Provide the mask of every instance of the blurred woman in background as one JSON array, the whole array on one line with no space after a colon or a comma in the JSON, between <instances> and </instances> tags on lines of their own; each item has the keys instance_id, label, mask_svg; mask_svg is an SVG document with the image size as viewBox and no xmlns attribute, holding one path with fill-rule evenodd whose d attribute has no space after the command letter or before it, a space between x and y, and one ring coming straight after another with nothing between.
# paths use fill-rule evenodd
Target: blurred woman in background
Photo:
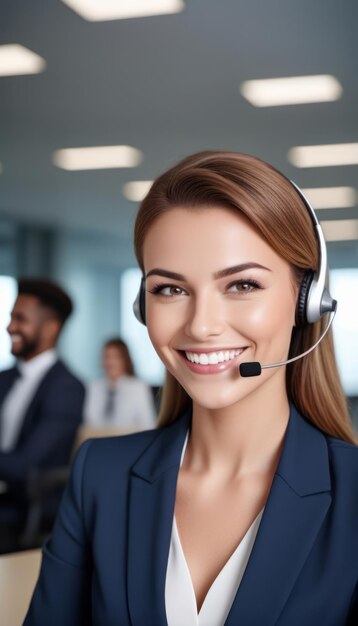
<instances>
[{"instance_id":1,"label":"blurred woman in background","mask_svg":"<svg viewBox=\"0 0 358 626\"><path fill-rule=\"evenodd\" d=\"M88 383L84 409L84 420L87 425L99 427L107 426L111 427L138 428L152 428L155 424L155 416L153 398L150 389L142 381L135 377L133 363L126 343L118 336L107 341L103 347L102 360L105 377Z\"/></svg>"}]
</instances>

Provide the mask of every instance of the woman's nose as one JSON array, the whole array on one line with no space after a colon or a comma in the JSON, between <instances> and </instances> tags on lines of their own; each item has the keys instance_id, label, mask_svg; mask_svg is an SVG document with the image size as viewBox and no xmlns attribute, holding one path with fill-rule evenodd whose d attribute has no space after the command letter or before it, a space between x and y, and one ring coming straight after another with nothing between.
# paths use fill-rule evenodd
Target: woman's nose
<instances>
[{"instance_id":1,"label":"woman's nose","mask_svg":"<svg viewBox=\"0 0 358 626\"><path fill-rule=\"evenodd\" d=\"M220 335L223 331L225 324L224 314L222 306L217 296L210 296L207 294L193 299L189 308L188 315L188 319L186 325L186 334L194 339L202 341L211 336L215 336Z\"/></svg>"}]
</instances>

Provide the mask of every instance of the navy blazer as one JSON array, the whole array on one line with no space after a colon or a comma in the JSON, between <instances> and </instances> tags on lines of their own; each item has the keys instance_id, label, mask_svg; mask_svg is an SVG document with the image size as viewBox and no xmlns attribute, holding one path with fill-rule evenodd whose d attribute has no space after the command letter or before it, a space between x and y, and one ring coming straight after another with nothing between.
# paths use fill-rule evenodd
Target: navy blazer
<instances>
[{"instance_id":1,"label":"navy blazer","mask_svg":"<svg viewBox=\"0 0 358 626\"><path fill-rule=\"evenodd\" d=\"M51 539L44 549L40 576L24 626L166 626L165 581L174 509L177 475L185 435L190 424L190 414L165 428L122 437L85 442L79 451ZM326 435L309 423L292 408L283 448L252 552L241 583L226 622L226 626L338 626L358 624L358 448Z\"/></svg>"},{"instance_id":2,"label":"navy blazer","mask_svg":"<svg viewBox=\"0 0 358 626\"><path fill-rule=\"evenodd\" d=\"M10 487L16 487L28 478L29 471L33 468L49 468L67 464L71 453L77 429L82 418L83 403L85 390L83 385L67 368L59 359L48 371L42 379L26 412L14 449L8 452L0 452L0 480L6 481ZM0 410L6 396L17 376L15 367L0 373Z\"/></svg>"}]
</instances>

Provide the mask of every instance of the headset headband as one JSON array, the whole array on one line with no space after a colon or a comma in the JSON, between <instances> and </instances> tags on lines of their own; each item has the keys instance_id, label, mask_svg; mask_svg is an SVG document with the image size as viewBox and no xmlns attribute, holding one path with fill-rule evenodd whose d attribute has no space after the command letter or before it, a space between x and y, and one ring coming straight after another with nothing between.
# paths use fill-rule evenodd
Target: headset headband
<instances>
[{"instance_id":1,"label":"headset headband","mask_svg":"<svg viewBox=\"0 0 358 626\"><path fill-rule=\"evenodd\" d=\"M319 249L319 263L318 268L314 273L311 269L306 271L301 285L297 300L296 325L303 325L307 323L315 323L325 314L335 310L337 303L331 296L325 284L327 269L327 248L322 229L311 205L301 189L292 181L290 181L307 208L312 220ZM133 312L138 321L145 325L146 324L145 309L145 277L142 276L139 290L136 298L133 304Z\"/></svg>"}]
</instances>

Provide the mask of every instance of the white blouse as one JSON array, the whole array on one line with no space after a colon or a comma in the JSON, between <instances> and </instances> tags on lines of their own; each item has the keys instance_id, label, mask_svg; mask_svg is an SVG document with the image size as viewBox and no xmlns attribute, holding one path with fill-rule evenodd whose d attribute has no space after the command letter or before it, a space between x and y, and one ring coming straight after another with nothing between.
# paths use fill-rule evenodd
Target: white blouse
<instances>
[{"instance_id":1,"label":"white blouse","mask_svg":"<svg viewBox=\"0 0 358 626\"><path fill-rule=\"evenodd\" d=\"M155 413L153 399L149 387L140 380L132 376L123 376L114 384L113 412L110 417L105 416L105 412L108 390L108 382L104 379L95 380L89 383L87 387L84 408L84 420L86 424L96 427L110 426L111 427L125 427L154 428L155 424Z\"/></svg>"},{"instance_id":2,"label":"white blouse","mask_svg":"<svg viewBox=\"0 0 358 626\"><path fill-rule=\"evenodd\" d=\"M165 594L166 615L168 626L223 626L227 618L241 581L253 547L264 509L262 509L229 559L212 584L206 596L198 615L195 594L189 570L181 544L174 516L166 577ZM181 463L183 459L188 439L187 435L182 452Z\"/></svg>"}]
</instances>

